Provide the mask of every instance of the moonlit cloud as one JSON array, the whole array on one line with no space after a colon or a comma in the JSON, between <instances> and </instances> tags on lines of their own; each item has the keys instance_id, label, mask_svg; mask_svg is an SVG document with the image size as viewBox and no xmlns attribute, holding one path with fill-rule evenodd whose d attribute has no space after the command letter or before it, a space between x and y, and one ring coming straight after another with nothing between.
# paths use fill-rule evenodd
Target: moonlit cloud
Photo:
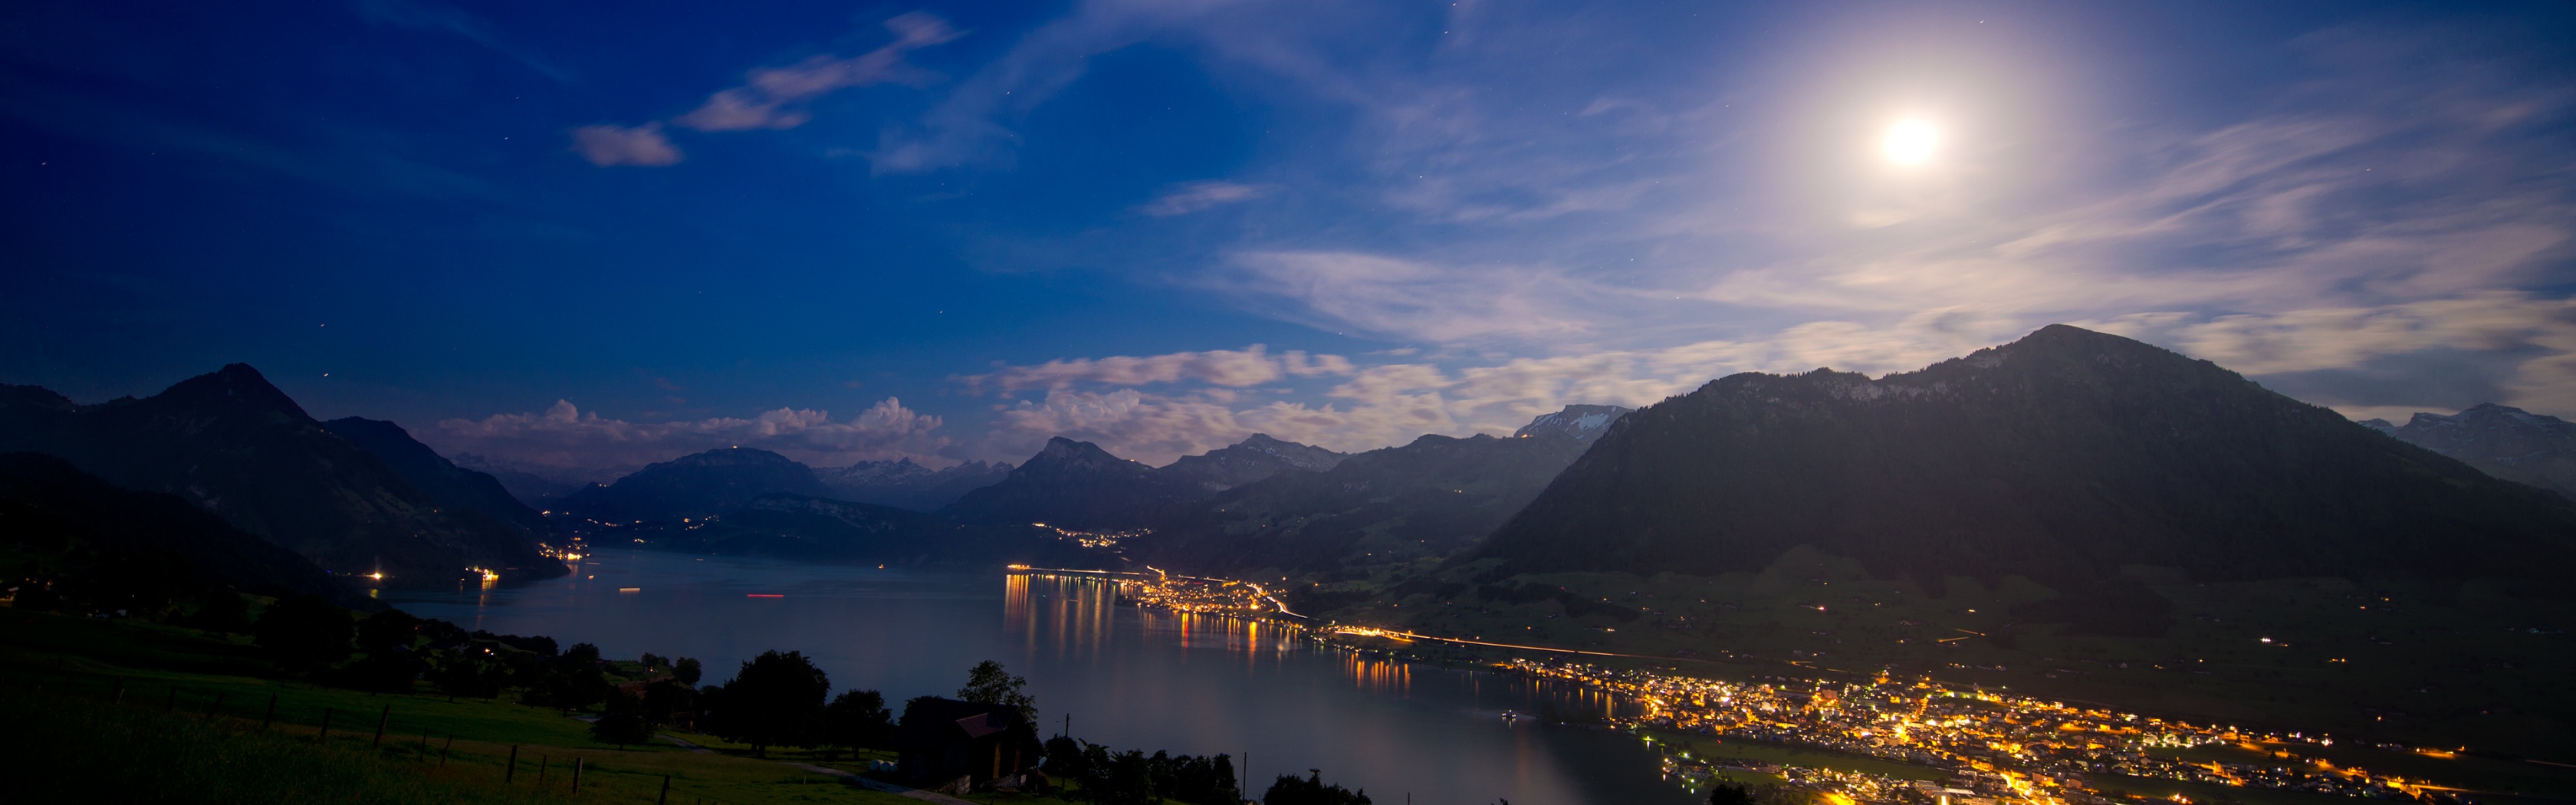
<instances>
[{"instance_id":1,"label":"moonlit cloud","mask_svg":"<svg viewBox=\"0 0 2576 805\"><path fill-rule=\"evenodd\" d=\"M1568 403L1646 404L1734 371L1906 371L2064 321L2134 335L2233 367L2286 392L2358 415L2486 400L2576 407L2576 351L2563 302L2536 288L2563 281L2576 203L2551 126L2574 110L2576 93L2511 77L2433 34L2358 27L2329 29L2291 42L2304 71L2226 118L2159 127L2039 114L2054 90L2014 54L1966 56L1930 44L1910 52L1907 70L1978 87L1985 97L1924 108L1881 106L1868 82L1900 81L1889 66L1819 71L1778 98L1700 93L1620 59L1562 62L1532 56L1624 41L1617 26L1552 10L1457 8L1442 22L1443 44L1406 61L1333 58L1363 7L1322 26L1280 4L1095 0L1026 33L912 119L886 128L871 158L879 174L1010 166L1027 118L1085 75L1098 55L1147 42L1185 49L1214 74L1272 82L1280 98L1348 111L1351 130L1323 159L1347 179L1322 191L1350 215L1272 204L1246 207L1247 233L1161 281L1231 299L1247 311L1340 334L1431 346L1380 364L1250 349L1055 360L952 379L974 393L1046 392L996 409L993 435L970 449L1012 460L1050 435L1076 435L1154 463L1260 432L1352 451L1400 443L1422 433L1501 433ZM1132 211L1172 218L1261 197L1281 184L1208 180L1166 185ZM1294 379L1337 376L1330 389L1286 390ZM775 103L741 119L776 125Z\"/></svg>"},{"instance_id":2,"label":"moonlit cloud","mask_svg":"<svg viewBox=\"0 0 2576 805\"><path fill-rule=\"evenodd\" d=\"M1054 360L1040 365L1005 367L993 373L953 378L975 393L988 388L1006 394L1034 388L1063 389L1078 383L1096 383L1120 385L1167 384L1187 381L1234 387L1250 386L1277 380L1285 376L1309 377L1330 374L1349 374L1352 370L1349 360L1337 355L1314 355L1294 350L1273 358L1263 345L1255 344L1244 349L1170 353L1143 357L1123 356Z\"/></svg>"},{"instance_id":3,"label":"moonlit cloud","mask_svg":"<svg viewBox=\"0 0 2576 805\"><path fill-rule=\"evenodd\" d=\"M557 81L571 81L573 77L562 68L521 48L505 42L482 19L458 9L432 3L403 0L361 0L353 5L359 16L371 24L442 33L455 36L509 56L532 70Z\"/></svg>"},{"instance_id":4,"label":"moonlit cloud","mask_svg":"<svg viewBox=\"0 0 2576 805\"><path fill-rule=\"evenodd\" d=\"M1269 187L1220 181L1199 181L1174 186L1158 197L1139 208L1140 212L1153 217L1167 217L1190 214L1223 205L1256 199L1268 193Z\"/></svg>"},{"instance_id":5,"label":"moonlit cloud","mask_svg":"<svg viewBox=\"0 0 2576 805\"><path fill-rule=\"evenodd\" d=\"M1056 435L1097 442L1116 455L1158 465L1239 441L1254 432L1351 453L1405 443L1423 435L1507 434L1538 416L1574 404L1645 405L1695 389L1717 377L1742 371L1799 372L1823 366L1874 373L1914 369L1990 345L1978 323L1930 312L1882 329L1844 322L1814 322L1755 341L1709 341L1658 349L1598 351L1575 355L1456 365L1404 362L1354 367L1344 362L1330 374L1347 378L1327 389L1321 403L1294 401L1222 387L1217 379L1245 380L1259 372L1228 375L1155 372L1152 379L1178 389L1112 388L1140 375L1132 370L1070 371L1102 365L1096 361L1058 361L1038 368L1019 388L1048 388L1044 397L997 406L994 428L981 443L967 447L976 457L1019 462ZM1211 353L1180 353L1155 359L1126 359L1163 367L1197 360Z\"/></svg>"},{"instance_id":6,"label":"moonlit cloud","mask_svg":"<svg viewBox=\"0 0 2576 805\"><path fill-rule=\"evenodd\" d=\"M1618 290L1584 283L1550 268L1510 265L1454 266L1354 252L1247 252L1233 258L1234 272L1207 280L1212 287L1241 294L1257 302L1276 300L1292 303L1293 307L1266 306L1272 313L1327 328L1350 328L1374 334L1443 342L1496 337L1520 338L1582 332L1608 324L1598 318L1612 298L1628 295Z\"/></svg>"},{"instance_id":7,"label":"moonlit cloud","mask_svg":"<svg viewBox=\"0 0 2576 805\"><path fill-rule=\"evenodd\" d=\"M789 66L751 71L743 85L715 92L702 106L671 121L681 126L704 131L728 131L795 128L811 119L804 103L842 89L887 83L921 84L933 76L904 62L902 56L911 51L948 42L964 35L936 16L918 12L891 17L883 26L895 35L894 41L862 55L844 58L818 54Z\"/></svg>"},{"instance_id":8,"label":"moonlit cloud","mask_svg":"<svg viewBox=\"0 0 2576 805\"><path fill-rule=\"evenodd\" d=\"M544 412L497 414L480 419L448 419L417 435L444 453L475 453L500 466L539 471L542 475L609 480L644 465L710 449L739 446L772 450L814 466L842 466L858 461L912 457L934 463L949 440L937 433L943 419L912 411L890 396L848 421L834 422L827 411L781 408L751 417L644 423L605 418L560 400Z\"/></svg>"},{"instance_id":9,"label":"moonlit cloud","mask_svg":"<svg viewBox=\"0 0 2576 805\"><path fill-rule=\"evenodd\" d=\"M666 138L659 123L650 123L640 126L628 127L606 124L584 126L571 130L572 149L595 165L603 167L622 165L651 166L666 166L680 162L683 157L679 149Z\"/></svg>"}]
</instances>

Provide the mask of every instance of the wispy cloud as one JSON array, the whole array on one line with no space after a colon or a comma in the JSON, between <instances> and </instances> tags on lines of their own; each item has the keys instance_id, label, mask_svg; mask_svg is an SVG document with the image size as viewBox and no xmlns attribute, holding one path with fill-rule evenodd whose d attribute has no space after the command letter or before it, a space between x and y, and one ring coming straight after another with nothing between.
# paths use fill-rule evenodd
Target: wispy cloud
<instances>
[{"instance_id":1,"label":"wispy cloud","mask_svg":"<svg viewBox=\"0 0 2576 805\"><path fill-rule=\"evenodd\" d=\"M1352 364L1340 355L1310 355L1292 350L1275 357L1268 354L1266 346L1255 344L1244 349L1170 353L1150 356L1120 356L1053 360L1037 365L1004 367L992 373L951 378L965 385L972 394L989 389L1005 394L1036 388L1061 389L1084 383L1127 385L1167 384L1191 382L1230 387L1252 386L1288 377L1305 377L1352 373Z\"/></svg>"},{"instance_id":2,"label":"wispy cloud","mask_svg":"<svg viewBox=\"0 0 2576 805\"><path fill-rule=\"evenodd\" d=\"M622 165L663 166L679 163L684 155L663 133L661 123L649 123L641 126L629 127L607 124L578 127L571 131L572 149L593 164L603 167Z\"/></svg>"},{"instance_id":3,"label":"wispy cloud","mask_svg":"<svg viewBox=\"0 0 2576 805\"><path fill-rule=\"evenodd\" d=\"M448 419L419 434L445 453L472 452L502 466L543 471L548 476L571 476L607 480L647 464L710 449L737 446L772 450L816 466L841 466L857 461L909 457L932 460L950 443L939 433L941 417L917 413L890 396L848 421L834 422L827 411L781 408L751 417L644 423L605 418L562 400L543 412L498 414L479 419Z\"/></svg>"},{"instance_id":4,"label":"wispy cloud","mask_svg":"<svg viewBox=\"0 0 2576 805\"><path fill-rule=\"evenodd\" d=\"M1138 211L1150 216L1163 217L1185 215L1228 204L1252 200L1268 194L1272 188L1266 186L1212 180L1185 183L1171 187L1158 197L1139 207Z\"/></svg>"},{"instance_id":5,"label":"wispy cloud","mask_svg":"<svg viewBox=\"0 0 2576 805\"><path fill-rule=\"evenodd\" d=\"M717 91L695 110L671 119L671 123L694 130L711 132L794 128L812 119L806 103L843 89L889 83L920 85L937 77L902 60L911 51L951 41L964 35L937 16L914 11L891 18L882 23L895 40L857 57L813 56L789 66L752 70L743 85ZM651 122L636 126L601 124L572 129L572 149L596 165L668 166L682 161L682 153L663 132L663 122Z\"/></svg>"},{"instance_id":6,"label":"wispy cloud","mask_svg":"<svg viewBox=\"0 0 2576 805\"><path fill-rule=\"evenodd\" d=\"M557 81L568 82L574 79L569 71L525 49L503 41L483 20L459 9L413 0L358 0L354 7L360 17L372 24L448 34L462 38L508 56L532 70Z\"/></svg>"},{"instance_id":7,"label":"wispy cloud","mask_svg":"<svg viewBox=\"0 0 2576 805\"><path fill-rule=\"evenodd\" d=\"M980 442L960 446L978 457L1018 461L1055 435L1095 441L1115 454L1155 465L1236 442L1255 432L1353 453L1408 442L1423 435L1507 434L1535 417L1574 404L1646 405L1740 371L1796 372L1823 366L1874 373L1913 369L1993 344L1983 332L1951 314L1935 312L1876 328L1848 322L1814 322L1750 341L1707 341L1659 349L1599 351L1570 356L1507 358L1494 362L1351 364L1326 355L1303 373L1346 377L1326 391L1320 404L1283 399L1250 387L1275 379L1270 369L1186 372L1164 368L1206 360L1207 352L1137 359L1071 360L1021 368L1015 389L1047 388L1045 396L996 406L993 428ZM1294 360L1282 360L1278 370L1296 374ZM998 387L996 374L974 379ZM1132 361L1159 368L1136 372ZM1150 391L1121 385L1165 385Z\"/></svg>"},{"instance_id":8,"label":"wispy cloud","mask_svg":"<svg viewBox=\"0 0 2576 805\"><path fill-rule=\"evenodd\" d=\"M753 70L743 85L715 92L702 106L671 121L679 125L703 131L728 131L793 128L811 119L802 104L843 89L889 83L922 85L936 76L904 62L903 57L912 51L951 41L964 34L930 13L913 12L890 18L883 25L896 36L892 42L854 58L817 55L788 66Z\"/></svg>"},{"instance_id":9,"label":"wispy cloud","mask_svg":"<svg viewBox=\"0 0 2576 805\"><path fill-rule=\"evenodd\" d=\"M1579 280L1551 267L1520 265L1454 265L1347 251L1294 252L1246 252L1234 256L1229 272L1204 278L1202 284L1256 301L1284 301L1290 306L1268 306L1269 312L1329 329L1349 328L1372 334L1440 342L1497 337L1531 338L1586 332L1608 323L1601 318L1610 301L1629 294Z\"/></svg>"}]
</instances>

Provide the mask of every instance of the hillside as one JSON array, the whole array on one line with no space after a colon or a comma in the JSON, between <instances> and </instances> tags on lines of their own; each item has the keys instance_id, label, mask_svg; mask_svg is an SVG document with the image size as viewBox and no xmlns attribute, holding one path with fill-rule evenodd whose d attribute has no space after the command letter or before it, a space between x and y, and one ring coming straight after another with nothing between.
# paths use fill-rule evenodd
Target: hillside
<instances>
[{"instance_id":1,"label":"hillside","mask_svg":"<svg viewBox=\"0 0 2576 805\"><path fill-rule=\"evenodd\" d=\"M2465 464L2385 437L2326 410L2270 392L2232 372L2129 339L2053 325L2014 343L1880 380L1826 369L1800 375L1737 374L1625 417L1481 550L1515 572L1574 570L1713 574L1761 569L1797 544L1856 559L1885 577L2026 576L2051 584L2102 578L2130 564L2183 568L2199 579L2246 579L2384 573L2530 576L2576 557L2576 506L2532 487L2492 479Z\"/></svg>"},{"instance_id":2,"label":"hillside","mask_svg":"<svg viewBox=\"0 0 2576 805\"><path fill-rule=\"evenodd\" d=\"M1289 472L1322 472L1330 469L1349 456L1321 448L1282 440L1256 433L1237 444L1198 455L1183 457L1157 470L1159 475L1175 478L1210 492L1216 492L1256 482Z\"/></svg>"},{"instance_id":3,"label":"hillside","mask_svg":"<svg viewBox=\"0 0 2576 805\"><path fill-rule=\"evenodd\" d=\"M137 597L195 596L219 587L265 595L316 594L354 604L361 599L353 585L334 579L304 557L238 529L175 495L118 488L53 456L30 453L0 454L0 541L17 549L11 579L42 574L56 578L55 598L125 603Z\"/></svg>"},{"instance_id":4,"label":"hillside","mask_svg":"<svg viewBox=\"0 0 2576 805\"><path fill-rule=\"evenodd\" d=\"M468 566L496 569L506 577L547 578L567 573L563 565L544 556L529 535L490 517L446 509L378 457L325 427L248 365L235 364L176 384L158 395L82 406L39 386L0 386L0 451L51 454L123 488L174 494L244 530L295 551L335 573L360 574L382 571L391 586L451 585Z\"/></svg>"},{"instance_id":5,"label":"hillside","mask_svg":"<svg viewBox=\"0 0 2576 805\"><path fill-rule=\"evenodd\" d=\"M492 475L460 467L414 439L395 422L349 417L321 423L324 428L353 442L381 460L442 508L468 510L489 516L533 541L544 542L557 538L557 529L538 512L517 499Z\"/></svg>"},{"instance_id":6,"label":"hillside","mask_svg":"<svg viewBox=\"0 0 2576 805\"><path fill-rule=\"evenodd\" d=\"M1423 436L1408 444L1355 454L1321 473L1287 473L1221 493L1184 520L1165 524L1165 533L1139 548L1157 561L1213 571L1270 568L1307 572L1332 572L1347 566L1395 564L1425 557L1442 557L1473 545L1520 510L1589 445L1559 432L1520 438Z\"/></svg>"}]
</instances>

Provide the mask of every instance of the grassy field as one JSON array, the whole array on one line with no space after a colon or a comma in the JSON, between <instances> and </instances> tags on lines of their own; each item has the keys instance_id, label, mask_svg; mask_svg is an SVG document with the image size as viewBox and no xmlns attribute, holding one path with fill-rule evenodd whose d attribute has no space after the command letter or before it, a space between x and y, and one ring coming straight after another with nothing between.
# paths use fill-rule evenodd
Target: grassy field
<instances>
[{"instance_id":1,"label":"grassy field","mask_svg":"<svg viewBox=\"0 0 2576 805\"><path fill-rule=\"evenodd\" d=\"M700 754L670 744L618 747L591 741L586 722L549 708L421 694L372 694L275 679L245 643L161 625L73 618L0 608L0 716L12 796L18 801L219 802L492 802L657 802L667 775L670 802L752 805L803 803L915 803L919 800L870 790L781 763L791 761L862 770L870 756L787 749L752 758L750 748L703 735L673 733L714 751ZM967 798L996 805L1059 803L1052 797L980 793ZM576 761L582 766L581 790L574 793L571 774Z\"/></svg>"}]
</instances>

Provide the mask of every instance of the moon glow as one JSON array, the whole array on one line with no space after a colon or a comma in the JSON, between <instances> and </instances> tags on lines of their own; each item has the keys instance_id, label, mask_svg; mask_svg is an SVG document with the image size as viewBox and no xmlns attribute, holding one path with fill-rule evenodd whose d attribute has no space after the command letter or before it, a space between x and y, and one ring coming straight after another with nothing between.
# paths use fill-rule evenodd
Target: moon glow
<instances>
[{"instance_id":1,"label":"moon glow","mask_svg":"<svg viewBox=\"0 0 2576 805\"><path fill-rule=\"evenodd\" d=\"M1939 142L1939 133L1928 123L1918 120L1906 120L1897 123L1888 129L1881 142L1881 149L1886 158L1899 165L1914 165L1923 163L1931 157Z\"/></svg>"}]
</instances>

